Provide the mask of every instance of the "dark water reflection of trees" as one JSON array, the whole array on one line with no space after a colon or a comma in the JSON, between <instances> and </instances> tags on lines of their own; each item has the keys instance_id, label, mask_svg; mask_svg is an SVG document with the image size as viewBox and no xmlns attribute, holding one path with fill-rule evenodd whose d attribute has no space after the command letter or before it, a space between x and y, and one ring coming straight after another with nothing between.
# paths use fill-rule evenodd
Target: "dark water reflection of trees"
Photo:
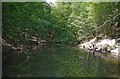
<instances>
[{"instance_id":1,"label":"dark water reflection of trees","mask_svg":"<svg viewBox=\"0 0 120 79\"><path fill-rule=\"evenodd\" d=\"M82 50L79 50L76 48L65 46L55 45L51 45L53 46L40 47L38 50L24 53L19 55L19 56L14 57L14 59L9 66L3 70L4 71L3 76L22 76L29 77L27 76L34 77L52 77L50 76L59 77L93 77L98 76L96 77L114 76L118 76L118 65L109 63L104 61L103 59L98 58L94 58L90 53L86 53Z\"/></svg>"}]
</instances>

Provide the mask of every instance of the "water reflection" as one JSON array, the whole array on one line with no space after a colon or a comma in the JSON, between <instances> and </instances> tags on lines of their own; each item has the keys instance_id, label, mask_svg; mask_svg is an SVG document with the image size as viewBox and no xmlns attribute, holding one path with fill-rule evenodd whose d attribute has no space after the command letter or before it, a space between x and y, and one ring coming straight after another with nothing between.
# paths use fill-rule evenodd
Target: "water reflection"
<instances>
[{"instance_id":1,"label":"water reflection","mask_svg":"<svg viewBox=\"0 0 120 79\"><path fill-rule=\"evenodd\" d=\"M79 50L76 48L65 46L55 45L49 46L49 45L47 46L39 47L39 49L35 51L26 51L26 53L23 53L18 56L14 57L14 59L11 63L7 68L4 68L3 73L4 71L3 76L14 76L37 77L97 77L114 76L118 76L118 66L117 64L113 64L106 62L102 59L98 58L94 58L90 53L86 53L85 51L81 50Z\"/></svg>"}]
</instances>

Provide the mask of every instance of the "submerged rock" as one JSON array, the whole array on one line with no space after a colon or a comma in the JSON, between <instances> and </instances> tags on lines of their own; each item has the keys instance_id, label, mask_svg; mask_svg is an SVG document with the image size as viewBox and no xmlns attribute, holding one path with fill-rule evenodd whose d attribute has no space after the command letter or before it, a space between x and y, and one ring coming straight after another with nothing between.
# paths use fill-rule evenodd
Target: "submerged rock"
<instances>
[{"instance_id":1,"label":"submerged rock","mask_svg":"<svg viewBox=\"0 0 120 79\"><path fill-rule=\"evenodd\" d=\"M120 52L120 48L116 48L116 49L111 50L112 54L117 55L117 57Z\"/></svg>"}]
</instances>

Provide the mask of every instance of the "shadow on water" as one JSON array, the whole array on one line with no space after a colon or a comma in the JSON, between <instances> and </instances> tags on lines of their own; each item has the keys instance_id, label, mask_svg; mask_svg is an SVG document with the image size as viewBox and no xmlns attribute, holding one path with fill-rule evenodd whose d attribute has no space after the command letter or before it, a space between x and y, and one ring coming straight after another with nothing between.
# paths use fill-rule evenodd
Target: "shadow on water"
<instances>
[{"instance_id":1,"label":"shadow on water","mask_svg":"<svg viewBox=\"0 0 120 79\"><path fill-rule=\"evenodd\" d=\"M7 68L4 68L3 72L3 76L6 77L26 77L99 77L114 76L118 76L118 66L117 64L113 64L106 62L98 57L95 57L90 54L91 53L86 53L86 52L82 50L78 50L77 48L73 47L71 47L63 45L46 45L48 46L43 46L38 49L34 51L27 51L23 53L22 53L18 56L16 56L12 59L14 59L11 63Z\"/></svg>"}]
</instances>

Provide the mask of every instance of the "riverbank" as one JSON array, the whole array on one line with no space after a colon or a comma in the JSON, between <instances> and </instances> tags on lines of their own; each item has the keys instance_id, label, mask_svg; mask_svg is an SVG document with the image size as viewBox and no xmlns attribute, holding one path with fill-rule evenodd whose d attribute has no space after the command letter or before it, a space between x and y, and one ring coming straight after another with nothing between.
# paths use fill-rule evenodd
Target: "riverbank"
<instances>
[{"instance_id":1,"label":"riverbank","mask_svg":"<svg viewBox=\"0 0 120 79\"><path fill-rule=\"evenodd\" d=\"M110 59L120 62L120 58L119 60L120 54L120 48L119 43L120 45L120 39L108 39L110 38L102 39L95 38L93 39L92 39L88 41L86 41L82 43L79 45L78 44L79 48L80 48L86 51L90 52L95 56L99 56L105 59L107 59L112 60Z\"/></svg>"},{"instance_id":2,"label":"riverbank","mask_svg":"<svg viewBox=\"0 0 120 79\"><path fill-rule=\"evenodd\" d=\"M47 44L52 44L50 45L55 44L64 44L61 42L47 41L43 39L32 36L30 39L26 39L22 41L24 42L19 43L19 42L10 41L9 39L6 40L2 38L0 39L2 44L2 57L3 61L5 61L10 59L15 55L19 55L17 54L23 53L27 51L28 52L33 52L39 49L39 47L45 46Z\"/></svg>"}]
</instances>

